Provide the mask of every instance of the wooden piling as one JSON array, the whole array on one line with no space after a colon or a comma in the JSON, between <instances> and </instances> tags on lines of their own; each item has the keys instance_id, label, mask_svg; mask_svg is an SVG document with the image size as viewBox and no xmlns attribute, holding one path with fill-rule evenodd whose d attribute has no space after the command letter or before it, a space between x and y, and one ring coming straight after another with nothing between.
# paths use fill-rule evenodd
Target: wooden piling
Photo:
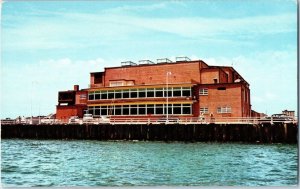
<instances>
[{"instance_id":1,"label":"wooden piling","mask_svg":"<svg viewBox=\"0 0 300 189\"><path fill-rule=\"evenodd\" d=\"M272 124L268 123L258 124L217 124L213 123L211 124L158 124L136 124L132 125L126 124L108 125L110 124L88 125L74 125L76 124L68 125L1 125L1 135L2 139L9 138L49 139L81 139L104 140L145 140L176 141L196 141L241 142L247 142L254 143L258 142L263 143L297 143L298 139L298 125L291 123L276 123Z\"/></svg>"}]
</instances>

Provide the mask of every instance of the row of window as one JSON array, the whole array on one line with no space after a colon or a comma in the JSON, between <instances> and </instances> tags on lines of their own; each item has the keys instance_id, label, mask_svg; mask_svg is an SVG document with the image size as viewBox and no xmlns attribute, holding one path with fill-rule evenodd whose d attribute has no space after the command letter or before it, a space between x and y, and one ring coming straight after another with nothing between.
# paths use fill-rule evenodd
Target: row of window
<instances>
[{"instance_id":1,"label":"row of window","mask_svg":"<svg viewBox=\"0 0 300 189\"><path fill-rule=\"evenodd\" d=\"M112 99L119 99L134 98L165 97L190 97L191 95L191 87L169 87L167 91L166 88L148 88L136 89L116 90L111 90L99 91L89 92L88 97L89 100L93 100Z\"/></svg>"},{"instance_id":2,"label":"row of window","mask_svg":"<svg viewBox=\"0 0 300 189\"><path fill-rule=\"evenodd\" d=\"M231 113L231 107L227 106L223 107L218 107L217 109L217 113ZM200 114L205 114L209 113L209 111L207 107L200 107Z\"/></svg>"},{"instance_id":3,"label":"row of window","mask_svg":"<svg viewBox=\"0 0 300 189\"><path fill-rule=\"evenodd\" d=\"M124 105L102 106L97 106L89 107L88 110L89 113L94 115L95 116L119 115L150 115L148 114L155 115L162 115L167 114L167 108L168 110L168 114L179 115L190 115L192 112L192 105L190 104L149 104L147 105Z\"/></svg>"}]
</instances>

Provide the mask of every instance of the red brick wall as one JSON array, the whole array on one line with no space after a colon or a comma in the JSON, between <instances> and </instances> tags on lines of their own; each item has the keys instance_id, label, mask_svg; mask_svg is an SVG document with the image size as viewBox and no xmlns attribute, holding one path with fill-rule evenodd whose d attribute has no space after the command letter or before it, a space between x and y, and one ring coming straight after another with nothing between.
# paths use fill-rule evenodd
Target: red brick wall
<instances>
[{"instance_id":1,"label":"red brick wall","mask_svg":"<svg viewBox=\"0 0 300 189\"><path fill-rule=\"evenodd\" d=\"M56 113L56 119L65 120L63 121L68 121L68 119L72 116L76 116L83 117L83 110L87 109L87 107L85 106L57 106Z\"/></svg>"},{"instance_id":2,"label":"red brick wall","mask_svg":"<svg viewBox=\"0 0 300 189\"><path fill-rule=\"evenodd\" d=\"M208 107L209 112L206 116L208 117L210 113L213 113L214 117L242 117L242 113L241 109L242 107L241 90L242 86L239 84L225 85L220 84L218 85L203 85L198 88L208 88L208 95L206 96L199 96L199 106L202 107ZM225 106L230 106L231 108L231 113L229 114L225 114L217 113L217 107L222 107ZM216 89L219 87L226 87L226 90L220 90Z\"/></svg>"},{"instance_id":3,"label":"red brick wall","mask_svg":"<svg viewBox=\"0 0 300 189\"><path fill-rule=\"evenodd\" d=\"M201 84L210 84L214 83L214 79L217 79L219 83L219 70L217 69L210 69L206 68L208 69L202 69L201 72Z\"/></svg>"},{"instance_id":4,"label":"red brick wall","mask_svg":"<svg viewBox=\"0 0 300 189\"><path fill-rule=\"evenodd\" d=\"M219 77L220 77L219 80L220 80L219 83L228 83L228 77L226 73L227 72L224 72L221 68L219 74L220 74Z\"/></svg>"},{"instance_id":5,"label":"red brick wall","mask_svg":"<svg viewBox=\"0 0 300 189\"><path fill-rule=\"evenodd\" d=\"M109 86L109 80L135 80L135 85L152 84L162 84L166 83L166 73L169 72L173 73L168 78L168 83L172 84L181 83L200 83L200 76L201 62L190 62L188 63L179 63L159 64L144 66L140 66L109 68L105 69L105 87Z\"/></svg>"},{"instance_id":6,"label":"red brick wall","mask_svg":"<svg viewBox=\"0 0 300 189\"><path fill-rule=\"evenodd\" d=\"M79 92L76 92L75 98L75 102L76 106L78 104L87 104L88 95L87 91L78 91ZM87 97L85 99L80 97L80 95L84 95Z\"/></svg>"},{"instance_id":7,"label":"red brick wall","mask_svg":"<svg viewBox=\"0 0 300 189\"><path fill-rule=\"evenodd\" d=\"M233 73L231 69L232 68L224 67L221 69L227 74L228 78L228 83L233 83Z\"/></svg>"}]
</instances>

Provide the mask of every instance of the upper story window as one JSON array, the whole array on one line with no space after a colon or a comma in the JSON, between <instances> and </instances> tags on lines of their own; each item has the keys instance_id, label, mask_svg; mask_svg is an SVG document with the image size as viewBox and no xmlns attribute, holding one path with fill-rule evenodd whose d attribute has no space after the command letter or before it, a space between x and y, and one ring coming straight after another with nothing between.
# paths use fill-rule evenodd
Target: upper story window
<instances>
[{"instance_id":1,"label":"upper story window","mask_svg":"<svg viewBox=\"0 0 300 189\"><path fill-rule=\"evenodd\" d=\"M122 81L110 81L110 87L123 86L124 84L124 82Z\"/></svg>"},{"instance_id":2,"label":"upper story window","mask_svg":"<svg viewBox=\"0 0 300 189\"><path fill-rule=\"evenodd\" d=\"M94 84L98 84L102 83L102 78L103 72L98 72L100 73L94 73Z\"/></svg>"},{"instance_id":3,"label":"upper story window","mask_svg":"<svg viewBox=\"0 0 300 189\"><path fill-rule=\"evenodd\" d=\"M80 97L80 99L86 99L87 95L85 94L81 94Z\"/></svg>"},{"instance_id":4,"label":"upper story window","mask_svg":"<svg viewBox=\"0 0 300 189\"><path fill-rule=\"evenodd\" d=\"M217 109L217 113L231 113L231 107L227 106L223 107L218 107Z\"/></svg>"},{"instance_id":5,"label":"upper story window","mask_svg":"<svg viewBox=\"0 0 300 189\"><path fill-rule=\"evenodd\" d=\"M201 88L199 91L199 95L208 95L208 89L206 88Z\"/></svg>"}]
</instances>

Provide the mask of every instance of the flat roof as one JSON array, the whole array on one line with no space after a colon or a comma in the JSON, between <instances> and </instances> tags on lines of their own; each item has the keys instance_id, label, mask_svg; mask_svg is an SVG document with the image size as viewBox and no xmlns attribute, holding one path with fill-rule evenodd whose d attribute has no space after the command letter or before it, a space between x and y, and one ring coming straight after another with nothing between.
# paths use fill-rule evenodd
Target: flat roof
<instances>
[{"instance_id":1,"label":"flat roof","mask_svg":"<svg viewBox=\"0 0 300 189\"><path fill-rule=\"evenodd\" d=\"M133 65L123 66L107 67L103 68L105 69L109 69L124 68L131 68L140 67L155 66L167 65L182 64L197 63L203 63L208 66L204 61L200 60L193 60L191 61L184 61L168 62L162 63L146 64L141 64Z\"/></svg>"}]
</instances>

